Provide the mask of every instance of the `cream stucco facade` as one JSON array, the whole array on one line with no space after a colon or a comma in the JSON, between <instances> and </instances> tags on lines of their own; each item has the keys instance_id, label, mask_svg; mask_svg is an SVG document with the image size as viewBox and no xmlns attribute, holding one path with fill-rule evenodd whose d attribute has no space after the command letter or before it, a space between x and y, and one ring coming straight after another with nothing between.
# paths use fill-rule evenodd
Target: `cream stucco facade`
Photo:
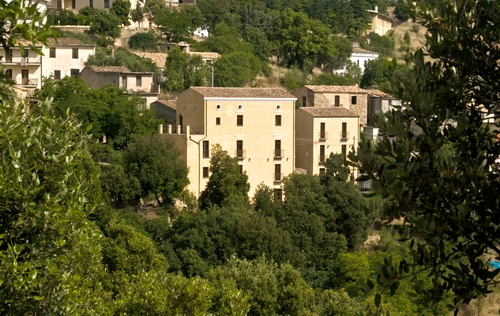
<instances>
[{"instance_id":1,"label":"cream stucco facade","mask_svg":"<svg viewBox=\"0 0 500 316\"><path fill-rule=\"evenodd\" d=\"M375 10L366 10L370 13L371 19L371 29L366 31L366 35L368 35L368 33L373 32L381 36L385 36L387 32L392 29L392 25L393 19L388 16L383 14L379 12L377 7L375 7Z\"/></svg>"},{"instance_id":2,"label":"cream stucco facade","mask_svg":"<svg viewBox=\"0 0 500 316\"><path fill-rule=\"evenodd\" d=\"M42 51L44 52L42 74L45 77L54 76L55 79L61 79L66 76L77 75L84 69L84 64L87 60L89 56L95 54L95 44L86 44L77 39L67 38L60 38L56 40L51 39L48 46L44 46Z\"/></svg>"},{"instance_id":3,"label":"cream stucco facade","mask_svg":"<svg viewBox=\"0 0 500 316\"><path fill-rule=\"evenodd\" d=\"M0 56L2 56L1 62L6 68L6 74L17 84L15 85L24 89L33 90L41 87L42 63L42 57L32 50L26 45L23 53L19 47L12 47L9 52L6 52L4 48L0 48ZM36 46L37 49L41 50L43 46Z\"/></svg>"},{"instance_id":4,"label":"cream stucco facade","mask_svg":"<svg viewBox=\"0 0 500 316\"><path fill-rule=\"evenodd\" d=\"M297 109L295 126L296 144L296 167L304 170L308 174L321 174L325 172L325 168L323 164L331 153L338 154L342 154L345 158L349 152L357 147L360 137L359 115L349 110L342 108L321 108L303 107ZM353 170L353 176L357 177L356 170Z\"/></svg>"},{"instance_id":5,"label":"cream stucco facade","mask_svg":"<svg viewBox=\"0 0 500 316\"><path fill-rule=\"evenodd\" d=\"M78 14L79 10L85 7L89 6L95 9L109 9L114 1L115 0L51 0L51 8L56 9L65 9L73 11L76 14ZM149 28L150 24L146 16L142 22L135 22L129 19L130 27ZM142 8L146 1L136 0L129 0L131 5L130 10L135 9L138 4Z\"/></svg>"},{"instance_id":6,"label":"cream stucco facade","mask_svg":"<svg viewBox=\"0 0 500 316\"><path fill-rule=\"evenodd\" d=\"M342 108L347 109L359 115L359 125L366 125L367 123L368 90L362 89L357 86L342 86L312 85L307 85L298 89L294 94L303 107L334 108Z\"/></svg>"},{"instance_id":7,"label":"cream stucco facade","mask_svg":"<svg viewBox=\"0 0 500 316\"><path fill-rule=\"evenodd\" d=\"M209 175L211 145L218 144L232 156L237 158L242 172L247 173L250 186L249 196L252 197L258 185L262 183L274 189L276 194L279 199L282 193L282 187L281 183L284 177L292 173L295 165L294 146L295 100L297 99L282 89L260 88L224 88L192 87L179 94L177 101L177 127L168 126L162 133L170 134L181 151L181 158L189 168L189 176L190 182L188 189L198 197L205 188Z\"/></svg>"}]
</instances>

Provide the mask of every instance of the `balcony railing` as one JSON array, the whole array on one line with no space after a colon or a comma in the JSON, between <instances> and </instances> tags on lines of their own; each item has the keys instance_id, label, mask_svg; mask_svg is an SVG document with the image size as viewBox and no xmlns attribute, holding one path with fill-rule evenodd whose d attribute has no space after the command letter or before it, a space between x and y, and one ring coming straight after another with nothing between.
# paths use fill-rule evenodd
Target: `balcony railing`
<instances>
[{"instance_id":1,"label":"balcony railing","mask_svg":"<svg viewBox=\"0 0 500 316\"><path fill-rule=\"evenodd\" d=\"M282 181L283 177L283 173L274 173L274 182L279 183Z\"/></svg>"},{"instance_id":2,"label":"balcony railing","mask_svg":"<svg viewBox=\"0 0 500 316\"><path fill-rule=\"evenodd\" d=\"M284 155L284 150L282 149L274 149L274 159L282 159Z\"/></svg>"},{"instance_id":3,"label":"balcony railing","mask_svg":"<svg viewBox=\"0 0 500 316\"><path fill-rule=\"evenodd\" d=\"M37 86L38 84L38 79L36 78L22 78L21 80L17 80L17 84L27 86Z\"/></svg>"},{"instance_id":4,"label":"balcony railing","mask_svg":"<svg viewBox=\"0 0 500 316\"><path fill-rule=\"evenodd\" d=\"M346 141L348 140L350 136L350 132L342 132L341 131L340 136L341 141Z\"/></svg>"},{"instance_id":5,"label":"balcony railing","mask_svg":"<svg viewBox=\"0 0 500 316\"><path fill-rule=\"evenodd\" d=\"M324 141L328 139L328 132L319 132L318 137L319 137L319 141Z\"/></svg>"},{"instance_id":6,"label":"balcony railing","mask_svg":"<svg viewBox=\"0 0 500 316\"><path fill-rule=\"evenodd\" d=\"M244 150L236 150L236 153L235 154L238 160L242 160L246 158L246 151Z\"/></svg>"},{"instance_id":7,"label":"balcony railing","mask_svg":"<svg viewBox=\"0 0 500 316\"><path fill-rule=\"evenodd\" d=\"M320 163L324 163L326 160L328 156L326 155L319 155L318 158L318 162Z\"/></svg>"},{"instance_id":8,"label":"balcony railing","mask_svg":"<svg viewBox=\"0 0 500 316\"><path fill-rule=\"evenodd\" d=\"M6 64L14 64L22 66L35 65L37 65L41 63L41 58L40 56L26 57L21 57L5 56L4 59Z\"/></svg>"}]
</instances>

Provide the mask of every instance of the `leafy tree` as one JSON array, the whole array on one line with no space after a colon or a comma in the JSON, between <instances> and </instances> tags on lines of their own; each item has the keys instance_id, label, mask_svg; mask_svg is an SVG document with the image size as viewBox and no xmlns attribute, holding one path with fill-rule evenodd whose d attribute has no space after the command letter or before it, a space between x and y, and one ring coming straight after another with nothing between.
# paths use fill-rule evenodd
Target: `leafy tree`
<instances>
[{"instance_id":1,"label":"leafy tree","mask_svg":"<svg viewBox=\"0 0 500 316\"><path fill-rule=\"evenodd\" d=\"M184 163L179 158L180 153L171 140L159 135L153 135L139 138L133 144L129 145L124 154L124 159L127 173L136 177L139 181L141 188L141 196L145 198L152 194L160 205L171 205L175 199L179 197L189 182L187 176L188 170Z\"/></svg>"},{"instance_id":2,"label":"leafy tree","mask_svg":"<svg viewBox=\"0 0 500 316\"><path fill-rule=\"evenodd\" d=\"M406 64L398 64L393 67L390 66L390 62L383 57L379 57L378 59L368 61L362 76L361 79L360 86L364 88L369 87L377 87L381 90L386 91L390 93L391 89L392 82L399 80L407 75L409 68Z\"/></svg>"},{"instance_id":3,"label":"leafy tree","mask_svg":"<svg viewBox=\"0 0 500 316\"><path fill-rule=\"evenodd\" d=\"M266 34L261 30L257 28L253 27L249 27L245 29L243 37L246 41L252 45L254 54L262 61L267 62L271 54L271 47L270 43L267 38Z\"/></svg>"},{"instance_id":4,"label":"leafy tree","mask_svg":"<svg viewBox=\"0 0 500 316\"><path fill-rule=\"evenodd\" d=\"M234 4L229 0L198 0L196 6L200 8L201 13L204 18L205 22L209 29L211 34L218 23L226 23L232 27L239 28L239 23L240 17L237 12L233 12L230 7Z\"/></svg>"},{"instance_id":5,"label":"leafy tree","mask_svg":"<svg viewBox=\"0 0 500 316\"><path fill-rule=\"evenodd\" d=\"M158 25L157 21L165 11L169 10L165 1L161 0L150 0L146 2L144 6L143 11L147 16L149 21L153 21L154 23Z\"/></svg>"},{"instance_id":6,"label":"leafy tree","mask_svg":"<svg viewBox=\"0 0 500 316\"><path fill-rule=\"evenodd\" d=\"M197 51L211 51L216 52L223 55L233 53L253 53L253 48L251 44L242 40L237 28L231 27L224 23L220 23L213 28L211 32L211 36L205 40L196 44L194 46Z\"/></svg>"},{"instance_id":7,"label":"leafy tree","mask_svg":"<svg viewBox=\"0 0 500 316\"><path fill-rule=\"evenodd\" d=\"M96 10L91 19L90 33L105 37L116 38L120 37L120 26L121 22L119 18L115 15L104 10Z\"/></svg>"},{"instance_id":8,"label":"leafy tree","mask_svg":"<svg viewBox=\"0 0 500 316\"><path fill-rule=\"evenodd\" d=\"M85 63L86 66L125 66L130 70L134 72L156 72L158 69L154 62L151 59L138 56L126 49L122 48L119 48L114 51L114 54L112 54L110 49L97 49L95 55L90 55Z\"/></svg>"},{"instance_id":9,"label":"leafy tree","mask_svg":"<svg viewBox=\"0 0 500 316\"><path fill-rule=\"evenodd\" d=\"M0 170L0 203L1 207L0 258L1 301L0 312L5 315L17 315L67 312L72 313L83 309L100 314L102 288L98 282L102 271L98 229L86 219L98 201L93 193L93 186L98 183L96 170L88 169L88 153L85 145L89 138L82 133L82 127L70 117L57 117L49 101L41 102L31 110L24 104L14 104L3 101L0 107L0 116L3 123L0 128L0 155L2 163Z\"/></svg>"},{"instance_id":10,"label":"leafy tree","mask_svg":"<svg viewBox=\"0 0 500 316\"><path fill-rule=\"evenodd\" d=\"M253 54L245 52L236 52L234 53L227 54L215 61L214 70L214 85L220 87L242 87L255 78L259 74L261 66L258 59Z\"/></svg>"},{"instance_id":11,"label":"leafy tree","mask_svg":"<svg viewBox=\"0 0 500 316\"><path fill-rule=\"evenodd\" d=\"M190 17L182 13L177 10L173 9L167 7L166 9L161 12L161 14L157 14L154 21L157 25L159 30L164 34L168 42L177 42L182 41L189 37L194 30L194 26L191 22Z\"/></svg>"},{"instance_id":12,"label":"leafy tree","mask_svg":"<svg viewBox=\"0 0 500 316\"><path fill-rule=\"evenodd\" d=\"M365 48L378 53L383 57L392 57L394 54L395 44L393 38L386 36L381 36L373 32L369 34L369 41L370 39L369 45L363 44L362 46Z\"/></svg>"},{"instance_id":13,"label":"leafy tree","mask_svg":"<svg viewBox=\"0 0 500 316\"><path fill-rule=\"evenodd\" d=\"M305 69L309 70L327 58L332 57L335 53L335 48L328 29L320 21L309 19L307 15L303 13L297 13L289 9L283 11L276 13L275 22L268 36L271 43L273 52L278 58L279 63L288 67L296 66L300 69Z\"/></svg>"},{"instance_id":14,"label":"leafy tree","mask_svg":"<svg viewBox=\"0 0 500 316\"><path fill-rule=\"evenodd\" d=\"M53 21L54 25L77 25L78 21L75 14L71 10L67 9L59 9L61 10L57 10L54 16L54 20Z\"/></svg>"},{"instance_id":15,"label":"leafy tree","mask_svg":"<svg viewBox=\"0 0 500 316\"><path fill-rule=\"evenodd\" d=\"M499 51L491 48L500 38L499 29L494 26L500 13L500 4L495 1L446 2L424 1L416 3L404 2L410 13L416 15L428 29L426 48L433 61L425 62L422 49L408 56L414 67L407 76L394 83L395 94L404 104L405 108L385 114L387 118L378 120L378 124L385 135L383 140L372 147L362 143L359 150L358 163L372 176L375 190L393 201L385 209L386 214L405 219L407 229L401 231L402 237L410 240L409 246L414 262L404 260L397 266L389 261L385 262L383 270L389 274L379 274L379 283L396 287L412 267L417 272L423 270L432 279L432 286L427 289L417 286L417 293L430 302L440 301L451 290L455 296L454 304L467 303L474 298L489 293L500 270L491 271L484 255L489 252L499 255L498 245L499 227L498 217L494 216L497 209L499 184L496 180L499 174L497 159L500 153L496 133L483 124L483 113L494 114L499 103L498 73L495 68L500 57ZM439 159L439 150L447 144L451 144L455 152L447 159ZM366 159L371 152L381 157L384 163ZM411 121L423 130L418 134L409 131Z\"/></svg>"},{"instance_id":16,"label":"leafy tree","mask_svg":"<svg viewBox=\"0 0 500 316\"><path fill-rule=\"evenodd\" d=\"M233 203L243 209L250 206L248 195L249 187L247 174L241 174L238 166L238 162L236 158L229 156L228 152L223 150L220 145L217 144L212 146L210 162L210 176L205 189L201 194L199 201L201 209L207 209L210 205L220 206L229 205Z\"/></svg>"},{"instance_id":17,"label":"leafy tree","mask_svg":"<svg viewBox=\"0 0 500 316\"><path fill-rule=\"evenodd\" d=\"M144 51L148 50L152 50L156 49L157 45L157 42L155 37L154 34L150 33L139 33L132 35L129 39L129 47L132 49L139 49Z\"/></svg>"},{"instance_id":18,"label":"leafy tree","mask_svg":"<svg viewBox=\"0 0 500 316\"><path fill-rule=\"evenodd\" d=\"M204 18L198 6L184 5L182 7L181 5L179 10L182 15L186 16L190 19L190 23L193 27L195 29L204 26Z\"/></svg>"},{"instance_id":19,"label":"leafy tree","mask_svg":"<svg viewBox=\"0 0 500 316\"><path fill-rule=\"evenodd\" d=\"M177 47L170 51L167 57L165 70L164 71L164 76L163 87L170 92L180 92L192 86L202 86L206 84L206 80L210 77L210 70L208 65L202 60L201 56L197 55L191 56L181 50L181 49Z\"/></svg>"},{"instance_id":20,"label":"leafy tree","mask_svg":"<svg viewBox=\"0 0 500 316\"><path fill-rule=\"evenodd\" d=\"M137 1L136 7L130 11L130 16L133 22L142 22L144 19L144 11L142 6Z\"/></svg>"},{"instance_id":21,"label":"leafy tree","mask_svg":"<svg viewBox=\"0 0 500 316\"><path fill-rule=\"evenodd\" d=\"M126 0L115 0L112 4L110 10L110 12L116 16L119 20L121 25L127 26L130 25L129 18L131 7L130 1Z\"/></svg>"}]
</instances>

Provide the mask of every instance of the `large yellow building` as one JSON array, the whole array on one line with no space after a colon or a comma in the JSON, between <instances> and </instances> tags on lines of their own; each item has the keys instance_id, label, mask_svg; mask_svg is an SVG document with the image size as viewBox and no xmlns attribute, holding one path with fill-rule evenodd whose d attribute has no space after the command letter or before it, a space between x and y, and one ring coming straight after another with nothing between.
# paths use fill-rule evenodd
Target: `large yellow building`
<instances>
[{"instance_id":1,"label":"large yellow building","mask_svg":"<svg viewBox=\"0 0 500 316\"><path fill-rule=\"evenodd\" d=\"M323 164L331 153L338 154L342 154L345 158L352 148L357 146L360 136L359 114L341 107L334 108L302 107L297 109L295 129L296 141L296 167L304 170L308 174L321 174L325 172L325 168ZM355 169L352 176L357 176Z\"/></svg>"},{"instance_id":2,"label":"large yellow building","mask_svg":"<svg viewBox=\"0 0 500 316\"><path fill-rule=\"evenodd\" d=\"M179 94L176 107L177 113L175 128L169 125L162 133L170 134L181 151L181 157L189 168L189 184L188 189L198 197L205 188L209 175L211 145L218 144L232 156L238 158L241 172L247 173L250 186L249 196L253 196L258 185L262 183L274 189L276 198L281 200L282 192L281 180L294 171L295 163L295 134L295 97L282 89L270 88L226 88L192 87Z\"/></svg>"}]
</instances>

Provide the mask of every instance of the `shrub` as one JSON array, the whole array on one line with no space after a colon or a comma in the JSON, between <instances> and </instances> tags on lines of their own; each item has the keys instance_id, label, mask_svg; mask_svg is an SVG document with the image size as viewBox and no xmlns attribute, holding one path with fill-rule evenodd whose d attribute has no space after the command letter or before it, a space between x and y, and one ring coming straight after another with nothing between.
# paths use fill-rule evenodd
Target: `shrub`
<instances>
[{"instance_id":1,"label":"shrub","mask_svg":"<svg viewBox=\"0 0 500 316\"><path fill-rule=\"evenodd\" d=\"M129 42L129 47L132 49L139 49L144 51L147 50L154 49L157 47L157 43L154 35L150 33L138 33L130 37Z\"/></svg>"}]
</instances>

